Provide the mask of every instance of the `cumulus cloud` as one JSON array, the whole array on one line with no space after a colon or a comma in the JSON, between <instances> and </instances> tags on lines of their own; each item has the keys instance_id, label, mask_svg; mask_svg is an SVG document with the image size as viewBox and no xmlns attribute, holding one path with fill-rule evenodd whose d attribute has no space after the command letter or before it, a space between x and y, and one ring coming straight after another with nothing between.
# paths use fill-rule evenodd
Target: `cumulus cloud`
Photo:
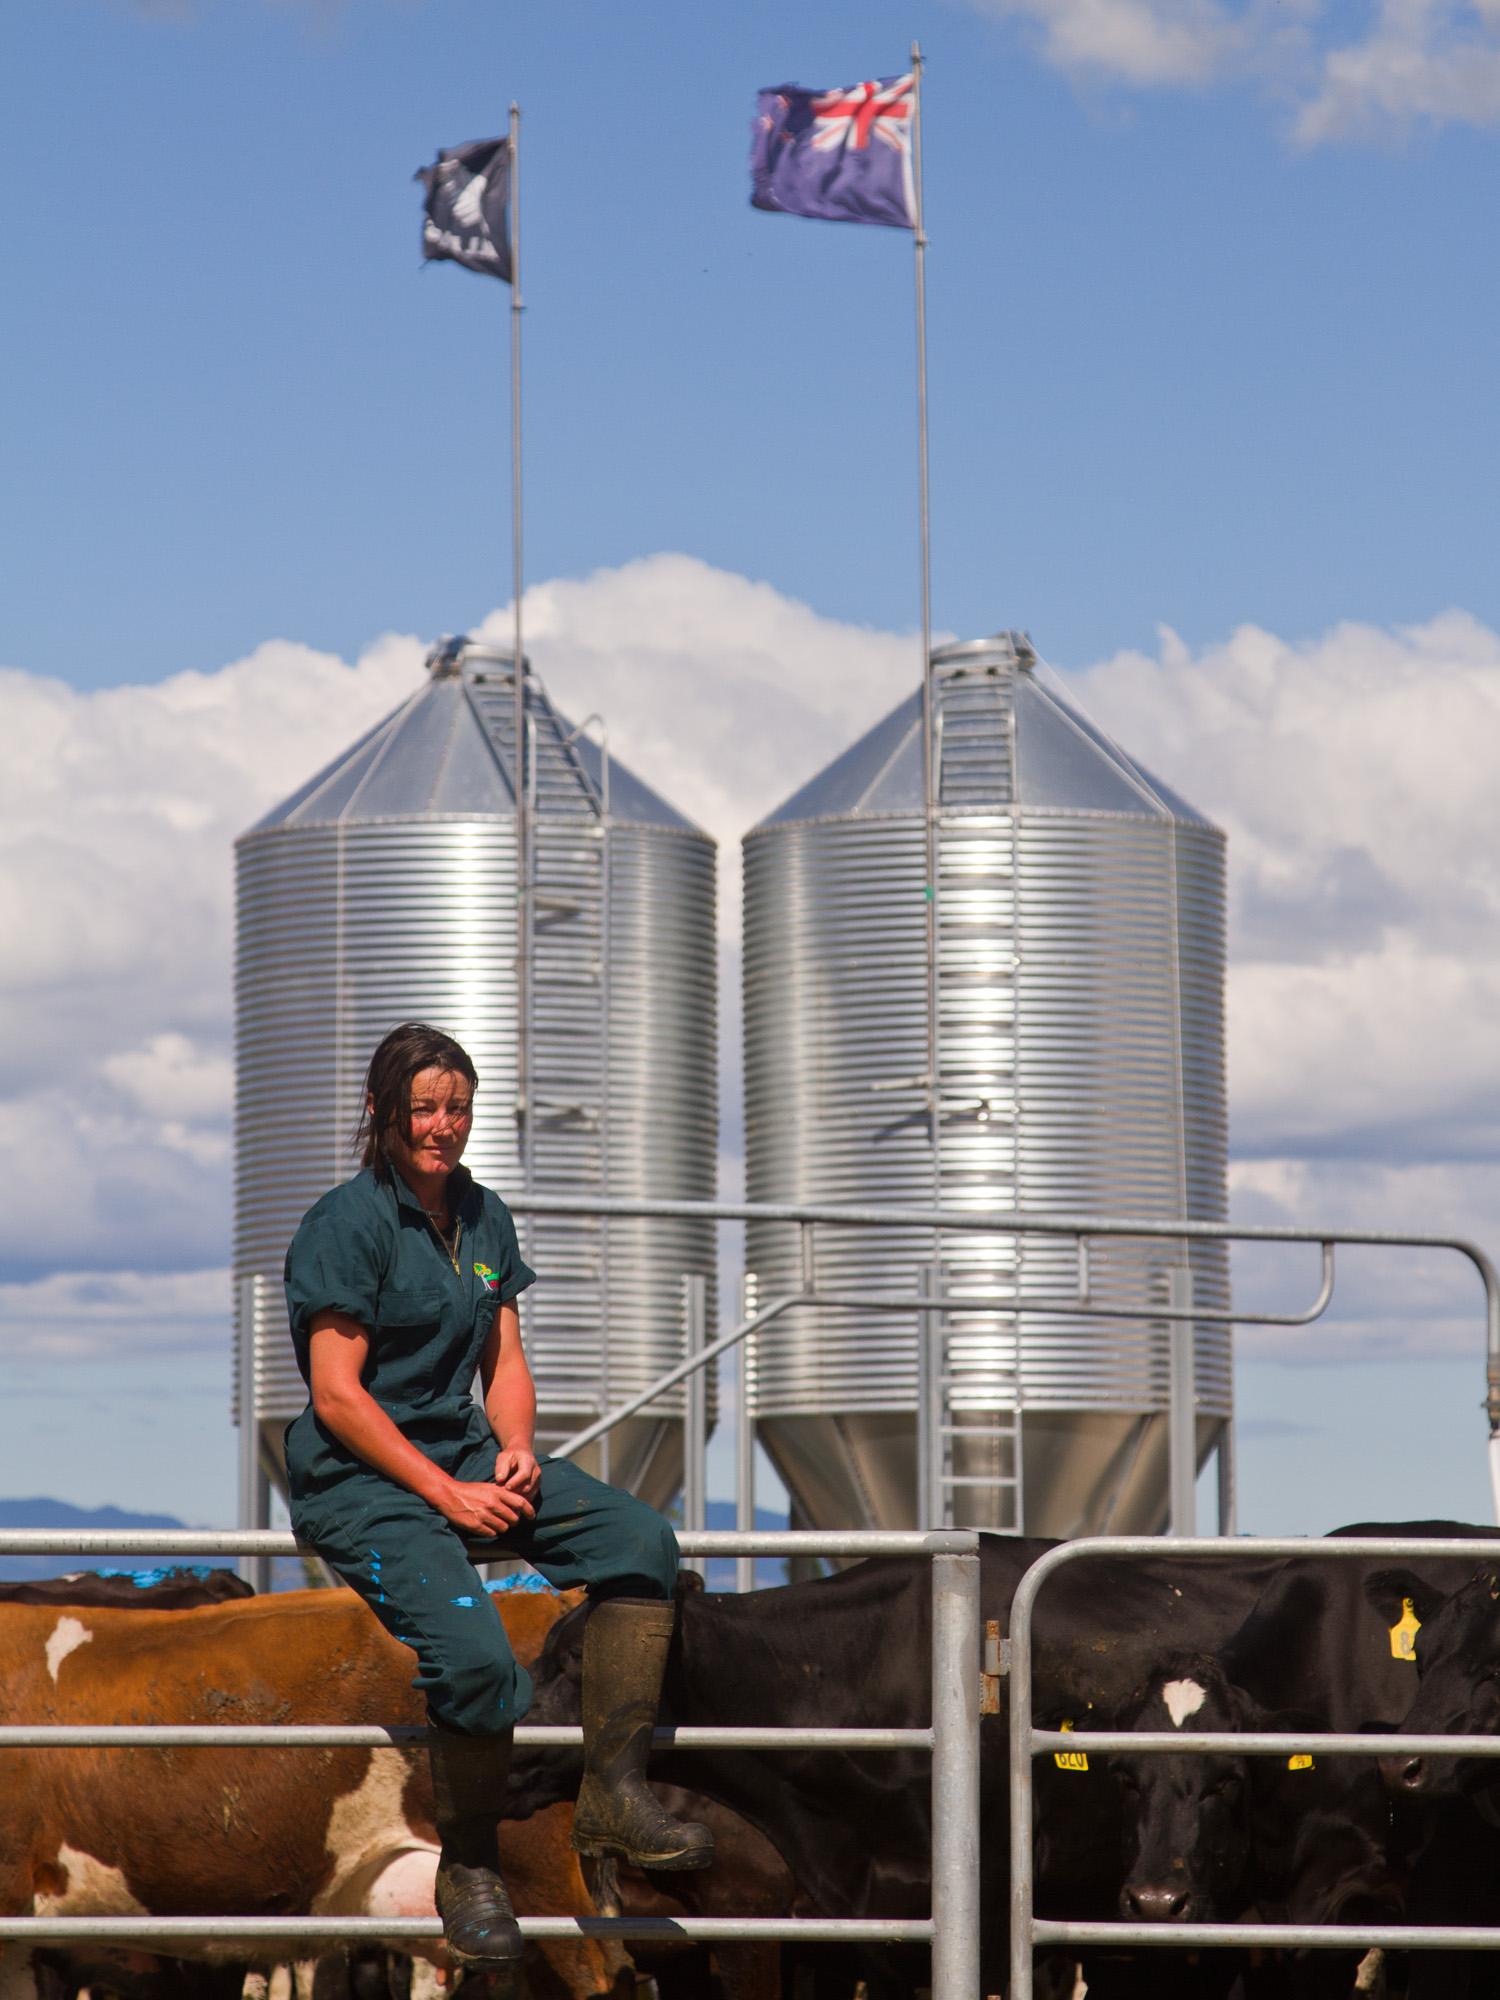
<instances>
[{"instance_id":1,"label":"cumulus cloud","mask_svg":"<svg viewBox=\"0 0 1500 2000\"><path fill-rule=\"evenodd\" d=\"M919 676L918 640L829 620L771 587L683 555L663 553L585 578L544 583L525 595L526 646L557 702L576 718L597 709L608 721L612 750L731 851L747 829L913 688ZM497 613L483 629L496 643L510 644L509 610Z\"/></svg>"},{"instance_id":2,"label":"cumulus cloud","mask_svg":"<svg viewBox=\"0 0 1500 2000\"><path fill-rule=\"evenodd\" d=\"M1367 35L1324 52L1316 92L1300 107L1295 134L1307 144L1346 139L1387 139L1414 124L1490 126L1500 122L1500 7L1495 0L1381 0Z\"/></svg>"},{"instance_id":3,"label":"cumulus cloud","mask_svg":"<svg viewBox=\"0 0 1500 2000\"><path fill-rule=\"evenodd\" d=\"M169 1273L55 1273L30 1282L0 1284L0 1318L4 1321L7 1359L13 1362L115 1360L125 1351L140 1355L178 1355L226 1351L229 1319L230 1274L225 1268Z\"/></svg>"},{"instance_id":4,"label":"cumulus cloud","mask_svg":"<svg viewBox=\"0 0 1500 2000\"><path fill-rule=\"evenodd\" d=\"M62 1259L97 1268L201 1265L221 1259L227 1232L232 845L235 836L414 687L423 655L416 639L383 639L354 666L304 647L275 641L214 673L182 673L157 684L85 692L17 670L0 671L3 789L0 811L0 933L8 940L4 976L13 1029L0 1052L0 1146L10 1161L35 1160L35 1174L12 1174L7 1217L0 1224L0 1269L35 1275Z\"/></svg>"},{"instance_id":5,"label":"cumulus cloud","mask_svg":"<svg viewBox=\"0 0 1500 2000\"><path fill-rule=\"evenodd\" d=\"M1247 21L1219 0L974 0L981 11L1027 23L1045 60L1064 70L1138 86L1198 86L1213 80L1242 58L1248 43Z\"/></svg>"},{"instance_id":6,"label":"cumulus cloud","mask_svg":"<svg viewBox=\"0 0 1500 2000\"><path fill-rule=\"evenodd\" d=\"M1236 1335L1238 1350L1245 1358L1311 1364L1329 1361L1451 1357L1474 1363L1477 1396L1487 1337L1483 1283L1471 1262L1457 1252L1367 1246L1337 1250L1334 1302L1326 1317L1303 1329L1242 1325ZM1378 1160L1279 1159L1236 1162L1231 1169L1231 1205L1237 1221L1254 1226L1317 1226L1394 1236L1446 1234L1494 1251L1494 1216L1500 1212L1500 1161L1395 1163ZM1304 1312L1319 1291L1319 1259L1315 1248L1241 1246L1233 1252L1236 1305L1247 1312Z\"/></svg>"},{"instance_id":7,"label":"cumulus cloud","mask_svg":"<svg viewBox=\"0 0 1500 2000\"><path fill-rule=\"evenodd\" d=\"M1455 612L1395 633L1350 623L1297 645L1250 626L1196 655L1165 632L1157 658L1123 653L1077 677L1086 701L1102 721L1227 828L1231 858L1230 1062L1236 1151L1243 1155L1316 1154L1390 1158L1500 1156L1500 1046L1487 1031L1500 1003L1500 804L1491 769L1500 731L1500 638L1467 615Z\"/></svg>"},{"instance_id":8,"label":"cumulus cloud","mask_svg":"<svg viewBox=\"0 0 1500 2000\"><path fill-rule=\"evenodd\" d=\"M1234 1215L1246 1223L1464 1235L1486 1245L1500 1204L1500 1049L1490 1028L1500 1005L1500 804L1488 770L1500 735L1500 637L1464 614L1451 613L1396 633L1350 623L1297 645L1250 626L1195 654L1165 631L1156 657L1122 653L1075 678L1091 710L1147 763L1210 812L1230 835L1229 1053ZM1474 1273L1456 1256L1353 1251L1341 1263L1337 1315L1311 1332L1245 1331L1243 1352L1305 1359L1483 1352L1482 1306ZM1312 1253L1236 1252L1237 1298L1292 1311L1317 1291Z\"/></svg>"},{"instance_id":9,"label":"cumulus cloud","mask_svg":"<svg viewBox=\"0 0 1500 2000\"><path fill-rule=\"evenodd\" d=\"M1303 144L1399 138L1414 124L1488 126L1500 121L1500 7L1495 0L1370 0L1360 9L1330 7L1325 0L968 0L981 13L1021 23L1045 61L1082 80L1149 89L1191 88L1231 82L1266 85L1277 100L1292 105L1292 134Z\"/></svg>"},{"instance_id":10,"label":"cumulus cloud","mask_svg":"<svg viewBox=\"0 0 1500 2000\"><path fill-rule=\"evenodd\" d=\"M20 1177L0 1223L0 1272L35 1278L65 1262L102 1270L200 1267L222 1260L228 1233L231 1054L232 843L237 835L422 684L423 645L415 637L387 636L352 664L292 643L273 641L218 671L87 693L15 669L1 673L0 929L9 941L4 978L17 1031L0 1051L0 1152L37 1158L39 1172ZM726 860L726 998L737 993L738 835L916 681L916 640L838 624L760 584L682 556L662 555L583 579L544 583L526 595L527 647L558 702L578 720L595 708L608 717L613 751L720 840ZM508 608L490 621L495 638L509 642ZM723 1036L726 1065L738 1045Z\"/></svg>"},{"instance_id":11,"label":"cumulus cloud","mask_svg":"<svg viewBox=\"0 0 1500 2000\"><path fill-rule=\"evenodd\" d=\"M1126 652L1070 676L1085 703L1126 745L1227 827L1231 860L1231 1082L1237 1212L1249 1219L1486 1232L1500 1186L1500 1054L1487 1030L1500 998L1500 805L1490 772L1500 719L1500 637L1461 613L1397 632L1350 624L1301 643L1248 627L1196 653L1165 632L1155 655ZM1 1306L80 1331L96 1318L117 1344L178 1336L192 1315L160 1283L222 1287L229 1226L231 853L233 837L421 684L419 641L390 636L353 663L278 641L216 672L88 694L17 671L0 677L7 727L0 748L0 920L13 944L5 972L14 1030L0 1054L0 1155L36 1168L12 1177L0 1228ZM722 842L726 1188L736 1170L738 837L916 683L913 639L836 623L758 583L679 555L660 555L527 593L528 647L556 702L576 719L602 711L616 753ZM1465 1274L1423 1269L1408 1279L1437 1340L1471 1341ZM1413 1321L1378 1277L1354 1292L1368 1341ZM1302 1270L1246 1270L1280 1300L1302 1289ZM89 1271L126 1293L47 1292ZM226 1292L211 1308L222 1338Z\"/></svg>"}]
</instances>

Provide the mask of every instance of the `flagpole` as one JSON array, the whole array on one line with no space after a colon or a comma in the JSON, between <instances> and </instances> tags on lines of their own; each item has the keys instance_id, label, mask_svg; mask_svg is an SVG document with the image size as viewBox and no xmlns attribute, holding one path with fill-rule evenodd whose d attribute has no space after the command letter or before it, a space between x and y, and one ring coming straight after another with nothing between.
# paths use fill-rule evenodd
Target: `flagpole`
<instances>
[{"instance_id":1,"label":"flagpole","mask_svg":"<svg viewBox=\"0 0 1500 2000\"><path fill-rule=\"evenodd\" d=\"M934 788L934 713L931 659L931 617L925 261L927 242L924 225L921 138L921 89L923 60L919 45L914 40L911 53L913 84L912 140L917 372L919 534L920 540L920 595L925 903L927 1085L936 1201L939 1175L940 1117L938 1064L937 801Z\"/></svg>"},{"instance_id":2,"label":"flagpole","mask_svg":"<svg viewBox=\"0 0 1500 2000\"><path fill-rule=\"evenodd\" d=\"M515 859L517 886L516 957L516 1111L522 1187L531 1193L530 1100L530 834L526 790L526 714L522 608L523 568L521 344L522 311L520 218L519 105L512 101L509 113L509 220L511 275L510 342L512 465L513 672L514 708Z\"/></svg>"}]
</instances>

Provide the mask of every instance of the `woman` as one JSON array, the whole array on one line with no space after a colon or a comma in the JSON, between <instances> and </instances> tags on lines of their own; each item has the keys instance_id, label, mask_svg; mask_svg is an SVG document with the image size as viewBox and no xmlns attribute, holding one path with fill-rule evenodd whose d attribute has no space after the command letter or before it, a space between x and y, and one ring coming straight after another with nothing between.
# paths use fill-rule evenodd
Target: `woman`
<instances>
[{"instance_id":1,"label":"woman","mask_svg":"<svg viewBox=\"0 0 1500 2000\"><path fill-rule=\"evenodd\" d=\"M324 1196L305 1216L287 1253L285 1277L292 1338L311 1401L286 1434L292 1526L418 1655L441 1851L435 1894L449 1951L462 1965L514 1970L523 1946L499 1872L497 1839L515 1725L528 1709L532 1684L512 1655L501 1619L465 1551L475 1541L526 1559L557 1587L585 1586L592 1601L583 1651L584 1776L575 1813L574 1846L658 1869L701 1868L713 1858L708 1829L669 1817L643 1779L674 1617L675 1535L657 1512L562 1461L534 1456L535 1392L520 1337L517 1297L532 1282L507 1207L459 1164L471 1131L476 1070L456 1040L417 1022L386 1035L369 1064L361 1125L362 1171ZM484 1406L470 1396L477 1370Z\"/></svg>"}]
</instances>

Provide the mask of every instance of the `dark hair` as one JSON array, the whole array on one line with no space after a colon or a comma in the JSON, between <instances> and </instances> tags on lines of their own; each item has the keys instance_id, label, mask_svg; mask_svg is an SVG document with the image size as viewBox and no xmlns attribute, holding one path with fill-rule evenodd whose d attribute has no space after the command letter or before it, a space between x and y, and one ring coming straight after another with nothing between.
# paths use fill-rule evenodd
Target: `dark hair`
<instances>
[{"instance_id":1,"label":"dark hair","mask_svg":"<svg viewBox=\"0 0 1500 2000\"><path fill-rule=\"evenodd\" d=\"M422 1022L405 1022L390 1031L374 1051L365 1078L365 1100L353 1142L364 1168L372 1168L384 1179L391 1171L386 1142L392 1131L411 1141L411 1084L417 1074L431 1068L459 1073L475 1088L479 1079L469 1055L453 1037Z\"/></svg>"}]
</instances>

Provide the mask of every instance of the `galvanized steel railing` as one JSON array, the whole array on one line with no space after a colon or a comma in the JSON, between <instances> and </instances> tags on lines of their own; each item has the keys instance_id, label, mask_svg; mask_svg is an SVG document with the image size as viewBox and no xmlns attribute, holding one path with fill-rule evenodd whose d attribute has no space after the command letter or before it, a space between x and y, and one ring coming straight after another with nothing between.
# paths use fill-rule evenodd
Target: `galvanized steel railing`
<instances>
[{"instance_id":1,"label":"galvanized steel railing","mask_svg":"<svg viewBox=\"0 0 1500 2000\"><path fill-rule=\"evenodd\" d=\"M1365 1557L1496 1559L1497 1545L1493 1540L1414 1538L1207 1538L1097 1537L1061 1544L1032 1563L1016 1591L1011 1613L1008 1664L1010 1687L1010 1977L1005 2000L1033 2000L1033 1953L1042 1946L1140 1946L1171 1949L1280 1948L1431 1950L1500 1950L1500 1928L1462 1925L1354 1925L1254 1923L1094 1922L1042 1919L1035 1915L1033 1758L1069 1752L1277 1756L1300 1753L1333 1756L1453 1755L1500 1758L1500 1738L1397 1734L1089 1730L1085 1735L1035 1728L1032 1719L1033 1620L1037 1595L1051 1576L1066 1563L1101 1556L1267 1557L1351 1559Z\"/></svg>"},{"instance_id":2,"label":"galvanized steel railing","mask_svg":"<svg viewBox=\"0 0 1500 2000\"><path fill-rule=\"evenodd\" d=\"M678 1748L925 1750L932 1754L932 1914L922 1919L520 1918L522 1935L538 1939L597 1937L712 1941L928 1943L933 2000L977 2000L979 1989L979 1726L981 1657L978 1537L971 1530L933 1533L686 1533L680 1542L687 1555L923 1555L932 1562L931 1723L926 1728L660 1728L655 1741ZM0 1917L0 1942L166 1945L187 1943L430 1942L441 1935L437 1919L286 1917ZM0 1729L0 1748L153 1747L313 1747L406 1744L423 1737L419 1728L364 1726L211 1726L10 1725ZM46 1531L0 1532L0 1554L91 1556L175 1555L261 1557L296 1555L300 1548L291 1534L269 1531ZM522 1745L581 1744L581 1727L519 1725L514 1733Z\"/></svg>"},{"instance_id":3,"label":"galvanized steel railing","mask_svg":"<svg viewBox=\"0 0 1500 2000\"><path fill-rule=\"evenodd\" d=\"M1461 1256L1474 1268L1484 1292L1487 1414L1490 1426L1489 1472L1496 1517L1500 1522L1500 1274L1483 1248L1460 1237L1389 1232L1232 1225L1224 1222L1001 1211L516 1195L509 1205L521 1214L780 1222L799 1226L802 1264L798 1289L768 1301L713 1341L688 1305L689 1353L645 1389L618 1404L559 1446L566 1456L592 1443L686 1378L700 1387L688 1413L689 1448L688 1495L699 1500L707 1491L701 1460L706 1446L705 1369L753 1334L796 1307L923 1315L978 1311L1164 1324L1169 1332L1169 1441L1172 1532L1193 1534L1197 1470L1193 1330L1198 1321L1301 1328L1323 1316L1334 1297L1336 1248L1437 1250ZM925 1293L902 1297L887 1293L819 1290L815 1231L830 1227L922 1228L942 1232L1071 1238L1078 1247L1078 1290L1072 1298ZM1089 1243L1107 1238L1318 1246L1321 1260L1319 1288L1309 1304L1294 1313L1200 1307L1175 1293L1162 1305L1099 1304L1090 1298ZM743 1533L753 1528L753 1433L742 1367L739 1388L737 1455L737 1527ZM919 1516L928 1508L935 1411L919 1412ZM1221 1445L1219 1529L1232 1529L1234 1508L1232 1459ZM701 1525L690 1508L686 1525Z\"/></svg>"}]
</instances>

